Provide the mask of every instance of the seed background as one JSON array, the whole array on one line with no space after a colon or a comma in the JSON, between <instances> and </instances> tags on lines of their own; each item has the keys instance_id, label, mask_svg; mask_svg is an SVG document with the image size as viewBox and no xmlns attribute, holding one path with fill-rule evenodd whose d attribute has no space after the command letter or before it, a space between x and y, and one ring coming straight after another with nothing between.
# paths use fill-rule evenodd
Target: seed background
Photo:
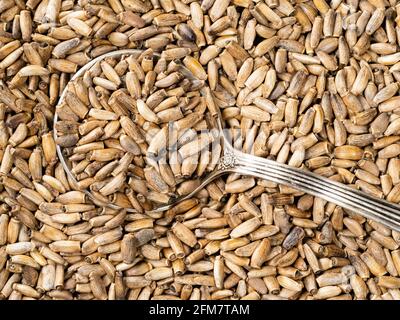
<instances>
[{"instance_id":1,"label":"seed background","mask_svg":"<svg viewBox=\"0 0 400 320\"><path fill-rule=\"evenodd\" d=\"M349 299L400 299L400 234L326 202L268 182L230 175L213 183L197 197L178 205L158 218L112 210L93 204L68 180L57 158L52 132L54 109L61 92L77 69L96 57L120 48L137 48L161 53L174 48L184 48L198 79L207 81L213 102L219 107L227 124L245 131L244 144L257 146L255 154L315 171L394 202L399 202L399 108L398 85L400 56L398 50L400 34L398 14L400 7L396 1L249 1L245 0L187 1L29 1L1 0L0 5L0 132L1 163L0 226L0 297L6 299L314 299L338 298ZM66 224L44 211L56 206L78 221ZM210 109L210 98L204 102Z\"/></svg>"}]
</instances>

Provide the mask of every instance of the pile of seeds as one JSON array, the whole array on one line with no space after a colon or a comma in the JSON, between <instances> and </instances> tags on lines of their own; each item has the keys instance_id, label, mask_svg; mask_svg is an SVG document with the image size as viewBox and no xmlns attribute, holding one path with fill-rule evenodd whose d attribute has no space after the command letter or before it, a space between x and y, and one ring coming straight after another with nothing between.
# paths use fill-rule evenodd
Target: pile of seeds
<instances>
[{"instance_id":1,"label":"pile of seeds","mask_svg":"<svg viewBox=\"0 0 400 320\"><path fill-rule=\"evenodd\" d=\"M186 128L181 147L208 126L207 117L219 108L226 125L232 132L235 146L251 153L312 171L396 203L400 203L400 78L400 5L394 0L312 0L207 0L201 1L181 0L111 0L107 1L71 0L0 0L0 299L396 299L400 299L400 233L322 200L281 185L234 174L217 179L194 197L165 212L149 213L153 201L164 204L172 194L188 192L211 166L201 167L201 158L210 159L219 154L210 149L196 150L197 165L188 162L188 171L174 171L163 154L163 141L156 139L154 158L148 156L151 143L158 134L198 114L202 117ZM67 84L77 69L99 55L123 48L142 50L141 54L104 59L81 77ZM58 109L57 142L63 149L78 183L67 177L58 158L52 129L56 103L68 84L67 96ZM132 213L103 206L104 201L135 209ZM82 190L87 188L98 197L90 200Z\"/></svg>"},{"instance_id":2,"label":"pile of seeds","mask_svg":"<svg viewBox=\"0 0 400 320\"><path fill-rule=\"evenodd\" d=\"M216 166L221 150L216 132L211 131L208 124L213 122L207 110L206 101L200 95L200 89L210 96L210 90L205 88L203 79L207 77L205 72L197 60L190 56L185 57L180 65L178 58L186 56L191 51L186 48L173 48L162 52L161 57L158 61L153 61L154 56L145 51L136 58L132 55L117 60L111 57L98 62L82 76L70 82L67 88L65 96L56 111L61 121L57 121L55 125L57 136L56 143L62 147L66 157L71 163L71 172L78 181L78 186L82 189L90 187L91 193L97 200L106 203L110 202L122 208L134 208L139 212L152 209L153 204L167 204L175 194L186 195L196 187L204 173L211 172ZM189 179L195 174L197 179Z\"/></svg>"}]
</instances>

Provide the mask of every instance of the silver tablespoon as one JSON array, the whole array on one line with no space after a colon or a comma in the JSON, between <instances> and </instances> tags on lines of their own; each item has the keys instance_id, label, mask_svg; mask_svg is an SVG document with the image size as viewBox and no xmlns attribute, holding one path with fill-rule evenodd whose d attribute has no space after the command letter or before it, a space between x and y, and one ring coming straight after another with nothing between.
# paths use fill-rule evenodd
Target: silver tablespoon
<instances>
[{"instance_id":1,"label":"silver tablespoon","mask_svg":"<svg viewBox=\"0 0 400 320\"><path fill-rule=\"evenodd\" d=\"M400 205L378 198L343 184L316 174L270 160L245 153L236 149L232 146L224 132L221 120L221 116L218 112L214 117L218 129L222 147L222 154L215 169L202 179L198 187L188 194L172 198L168 205L162 205L151 211L158 212L168 210L180 202L190 198L212 181L225 174L234 173L246 176L251 176L284 185L292 187L298 190L333 203L343 208L350 210L367 218L377 221L390 228L400 232ZM124 54L137 54L139 50L132 50L128 49L111 52L96 58L81 68L74 76L71 80L76 79L97 62L107 57L116 56ZM72 180L76 182L75 178L71 172L63 156L60 146L57 145L57 152L64 169ZM112 208L121 209L121 208L112 204L104 204ZM54 125L57 123L57 112L54 118ZM89 191L83 191L90 197L92 197ZM65 89L59 100L59 102L65 94ZM54 126L54 135L56 139L56 129ZM131 208L126 211L134 211Z\"/></svg>"}]
</instances>

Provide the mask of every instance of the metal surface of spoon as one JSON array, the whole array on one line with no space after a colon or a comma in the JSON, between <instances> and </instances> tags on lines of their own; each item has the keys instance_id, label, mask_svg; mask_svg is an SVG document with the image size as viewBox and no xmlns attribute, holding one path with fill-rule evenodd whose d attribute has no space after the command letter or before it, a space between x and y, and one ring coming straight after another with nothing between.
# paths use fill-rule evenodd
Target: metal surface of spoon
<instances>
[{"instance_id":1,"label":"metal surface of spoon","mask_svg":"<svg viewBox=\"0 0 400 320\"><path fill-rule=\"evenodd\" d=\"M220 114L216 118L221 134L223 150L216 169L203 179L198 187L187 195L176 198L172 203L158 208L153 211L163 211L169 209L178 203L191 197L211 182L222 175L232 173L259 178L294 188L298 190L333 203L358 214L362 215L368 219L372 219L381 223L394 230L400 231L400 206L385 200L373 196L343 184L316 174L270 160L245 153L235 149L230 143L224 133L220 119Z\"/></svg>"},{"instance_id":2,"label":"metal surface of spoon","mask_svg":"<svg viewBox=\"0 0 400 320\"><path fill-rule=\"evenodd\" d=\"M224 174L235 173L246 176L251 176L287 186L293 187L298 190L333 203L341 207L363 216L368 219L375 220L396 231L400 231L400 205L373 196L343 184L316 174L270 160L245 153L234 148L229 141L224 132L221 120L221 114L216 114L215 121L218 129L222 147L222 154L215 169L202 179L198 187L188 194L174 198L168 205L163 205L152 210L152 212L159 212L167 210L171 208L178 203L193 196L211 182ZM71 80L75 79L97 62L106 57L124 54L131 54L139 50L122 50L103 55L93 60L78 71ZM61 148L57 144L57 152L64 169L72 180L76 182L75 178L71 172L63 156ZM106 205L112 208L121 209L120 207L107 203ZM90 191L83 191L91 198ZM60 98L60 102L65 94L65 89ZM54 125L57 121L57 112L54 119ZM54 134L56 138L56 130L54 127ZM135 211L128 208L127 211Z\"/></svg>"}]
</instances>

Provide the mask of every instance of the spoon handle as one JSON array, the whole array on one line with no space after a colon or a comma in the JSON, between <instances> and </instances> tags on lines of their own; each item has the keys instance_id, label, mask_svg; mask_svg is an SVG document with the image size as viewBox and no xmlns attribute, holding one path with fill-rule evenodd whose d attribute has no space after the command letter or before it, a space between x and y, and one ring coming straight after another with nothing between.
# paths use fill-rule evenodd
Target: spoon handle
<instances>
[{"instance_id":1,"label":"spoon handle","mask_svg":"<svg viewBox=\"0 0 400 320\"><path fill-rule=\"evenodd\" d=\"M277 183L292 187L298 190L326 200L365 217L379 222L397 231L400 231L400 206L395 204L360 191L343 184L315 174L311 172L301 170L287 165L234 150L228 152L227 156L234 171L243 175L250 175Z\"/></svg>"}]
</instances>

